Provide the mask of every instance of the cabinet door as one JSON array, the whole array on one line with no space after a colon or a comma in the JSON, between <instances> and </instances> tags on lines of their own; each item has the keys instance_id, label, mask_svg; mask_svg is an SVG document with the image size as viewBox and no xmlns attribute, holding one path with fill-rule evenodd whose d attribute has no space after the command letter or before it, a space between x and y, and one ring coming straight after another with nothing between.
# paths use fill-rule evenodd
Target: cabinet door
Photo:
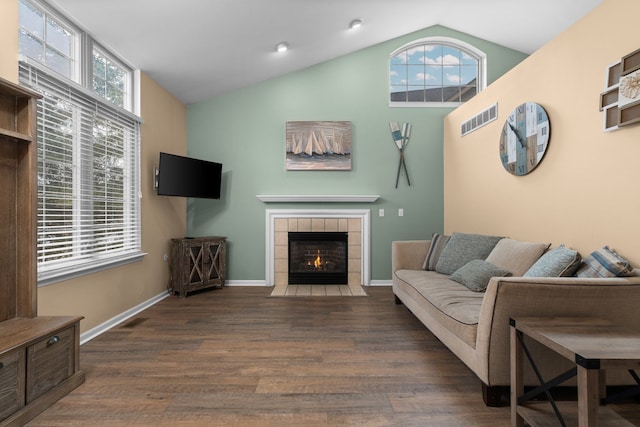
<instances>
[{"instance_id":1,"label":"cabinet door","mask_svg":"<svg viewBox=\"0 0 640 427\"><path fill-rule=\"evenodd\" d=\"M6 418L13 413L24 406L25 402L25 386L24 382L25 374L25 356L24 347L4 354L0 356L0 421Z\"/></svg>"},{"instance_id":2,"label":"cabinet door","mask_svg":"<svg viewBox=\"0 0 640 427\"><path fill-rule=\"evenodd\" d=\"M195 244L185 244L184 249L183 270L184 278L183 283L187 285L187 289L190 289L192 286L201 284L204 282L205 276L203 270L203 260L205 253L203 246L200 242Z\"/></svg>"},{"instance_id":3,"label":"cabinet door","mask_svg":"<svg viewBox=\"0 0 640 427\"><path fill-rule=\"evenodd\" d=\"M210 242L205 244L205 254L203 258L203 272L207 281L216 280L222 280L224 276L224 242Z\"/></svg>"},{"instance_id":4,"label":"cabinet door","mask_svg":"<svg viewBox=\"0 0 640 427\"><path fill-rule=\"evenodd\" d=\"M74 372L74 358L75 332L74 327L70 327L46 338L28 347L27 352L28 367L27 372L26 402L29 403L53 388L71 376Z\"/></svg>"}]
</instances>

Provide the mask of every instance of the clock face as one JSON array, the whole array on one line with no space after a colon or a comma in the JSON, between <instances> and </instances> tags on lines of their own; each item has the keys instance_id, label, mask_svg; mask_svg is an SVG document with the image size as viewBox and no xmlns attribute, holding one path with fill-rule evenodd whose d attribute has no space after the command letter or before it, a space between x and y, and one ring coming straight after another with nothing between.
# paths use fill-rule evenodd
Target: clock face
<instances>
[{"instance_id":1,"label":"clock face","mask_svg":"<svg viewBox=\"0 0 640 427\"><path fill-rule=\"evenodd\" d=\"M547 148L550 137L550 124L548 116L543 107L537 103L527 102L516 107L508 116L502 129L500 140L500 156L503 167L511 174L519 176L525 175L534 170L542 160Z\"/></svg>"}]
</instances>

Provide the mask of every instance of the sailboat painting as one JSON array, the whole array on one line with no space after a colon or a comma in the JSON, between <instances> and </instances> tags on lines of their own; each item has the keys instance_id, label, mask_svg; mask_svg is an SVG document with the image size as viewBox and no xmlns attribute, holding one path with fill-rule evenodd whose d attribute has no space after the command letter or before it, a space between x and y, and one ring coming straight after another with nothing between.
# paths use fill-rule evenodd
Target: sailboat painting
<instances>
[{"instance_id":1,"label":"sailboat painting","mask_svg":"<svg viewBox=\"0 0 640 427\"><path fill-rule=\"evenodd\" d=\"M287 121L286 126L286 170L351 170L351 121Z\"/></svg>"}]
</instances>

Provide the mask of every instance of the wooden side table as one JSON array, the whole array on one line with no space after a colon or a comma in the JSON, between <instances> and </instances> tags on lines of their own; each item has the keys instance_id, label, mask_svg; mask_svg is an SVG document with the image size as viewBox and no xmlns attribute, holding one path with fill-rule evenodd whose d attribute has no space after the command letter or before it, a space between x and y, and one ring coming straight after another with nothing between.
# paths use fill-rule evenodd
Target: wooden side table
<instances>
[{"instance_id":1,"label":"wooden side table","mask_svg":"<svg viewBox=\"0 0 640 427\"><path fill-rule=\"evenodd\" d=\"M511 329L511 421L513 427L522 427L525 421L532 426L559 425L577 425L581 427L608 426L634 426L614 412L599 404L606 388L605 369L628 369L640 367L640 332L635 331L602 319L584 318L543 317L510 319ZM545 383L541 377L523 342L525 335L551 349L575 363L576 367ZM569 402L555 402L548 393L549 389L577 375L578 401L576 412L576 405ZM542 385L525 394L523 379L523 362L525 353ZM527 402L532 398L546 392L550 402Z\"/></svg>"}]
</instances>

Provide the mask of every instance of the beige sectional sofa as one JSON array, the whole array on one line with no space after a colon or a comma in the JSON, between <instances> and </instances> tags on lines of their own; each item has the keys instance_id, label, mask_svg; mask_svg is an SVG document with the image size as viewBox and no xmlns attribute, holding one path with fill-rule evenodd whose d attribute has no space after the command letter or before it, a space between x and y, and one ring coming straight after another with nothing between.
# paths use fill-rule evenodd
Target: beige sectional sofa
<instances>
[{"instance_id":1,"label":"beige sectional sofa","mask_svg":"<svg viewBox=\"0 0 640 427\"><path fill-rule=\"evenodd\" d=\"M523 277L521 264L518 276L491 277L484 292L473 291L468 287L451 279L451 275L425 269L425 260L431 244L428 240L396 241L392 243L393 291L398 304L402 303L454 354L481 379L484 402L490 406L508 405L508 387L510 383L509 352L509 319L527 316L579 316L604 317L636 328L640 327L640 271L631 269L630 277L596 278L562 277ZM531 351L546 381L571 367L568 361L533 342ZM607 372L607 384L633 384L627 372ZM531 369L525 368L525 385L540 385Z\"/></svg>"}]
</instances>

